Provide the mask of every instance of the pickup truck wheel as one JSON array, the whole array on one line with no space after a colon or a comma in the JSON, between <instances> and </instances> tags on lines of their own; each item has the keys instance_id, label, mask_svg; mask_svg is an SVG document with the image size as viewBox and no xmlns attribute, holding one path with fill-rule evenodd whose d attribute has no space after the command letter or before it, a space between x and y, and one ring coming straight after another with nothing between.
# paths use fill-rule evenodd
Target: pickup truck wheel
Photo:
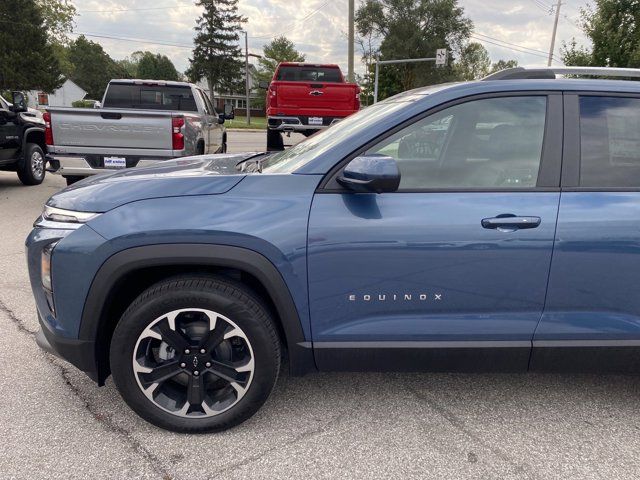
<instances>
[{"instance_id":1,"label":"pickup truck wheel","mask_svg":"<svg viewBox=\"0 0 640 480\"><path fill-rule=\"evenodd\" d=\"M63 176L63 177L66 181L67 186L69 186L83 179L85 177L77 176Z\"/></svg>"},{"instance_id":2,"label":"pickup truck wheel","mask_svg":"<svg viewBox=\"0 0 640 480\"><path fill-rule=\"evenodd\" d=\"M280 151L284 150L284 144L283 140L282 135L279 131L275 130L267 129L267 151Z\"/></svg>"},{"instance_id":3,"label":"pickup truck wheel","mask_svg":"<svg viewBox=\"0 0 640 480\"><path fill-rule=\"evenodd\" d=\"M40 146L30 142L26 147L22 166L18 170L18 176L21 182L25 185L38 185L42 183L45 177L45 156Z\"/></svg>"},{"instance_id":4,"label":"pickup truck wheel","mask_svg":"<svg viewBox=\"0 0 640 480\"><path fill-rule=\"evenodd\" d=\"M225 430L250 418L267 399L276 381L280 366L280 342L274 323L268 311L257 297L242 285L225 279L206 277L178 277L158 283L142 293L124 313L114 332L110 349L111 369L116 386L127 404L140 416L156 426L178 432L204 432Z\"/></svg>"}]
</instances>

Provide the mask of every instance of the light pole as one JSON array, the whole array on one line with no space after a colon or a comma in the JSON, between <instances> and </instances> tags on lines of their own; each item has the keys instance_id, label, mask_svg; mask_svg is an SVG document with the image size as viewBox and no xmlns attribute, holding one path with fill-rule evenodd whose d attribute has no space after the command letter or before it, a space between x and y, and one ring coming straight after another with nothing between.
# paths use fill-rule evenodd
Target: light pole
<instances>
[{"instance_id":1,"label":"light pole","mask_svg":"<svg viewBox=\"0 0 640 480\"><path fill-rule=\"evenodd\" d=\"M246 102L245 106L246 114L246 121L247 125L250 125L250 87L249 70L249 66L248 37L248 33L246 30L243 32L245 36L245 86Z\"/></svg>"},{"instance_id":2,"label":"light pole","mask_svg":"<svg viewBox=\"0 0 640 480\"><path fill-rule=\"evenodd\" d=\"M355 81L354 70L354 53L355 35L354 20L355 0L349 0L348 5L348 43L349 41L348 50L348 81L352 83Z\"/></svg>"}]
</instances>

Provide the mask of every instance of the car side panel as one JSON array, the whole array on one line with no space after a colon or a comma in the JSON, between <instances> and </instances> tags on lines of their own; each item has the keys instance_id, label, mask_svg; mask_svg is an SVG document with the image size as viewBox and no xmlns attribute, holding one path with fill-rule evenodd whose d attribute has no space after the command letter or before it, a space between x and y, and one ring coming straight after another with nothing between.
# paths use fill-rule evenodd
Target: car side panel
<instances>
[{"instance_id":1,"label":"car side panel","mask_svg":"<svg viewBox=\"0 0 640 480\"><path fill-rule=\"evenodd\" d=\"M275 175L249 175L231 191L223 195L187 196L139 201L121 206L92 221L90 227L108 240L90 254L92 260L81 269L76 269L76 262L70 261L74 254L65 248L65 242L73 240L74 234L66 238L57 248L52 260L52 273L69 279L63 292L53 280L56 298L80 312L92 280L101 264L117 252L140 246L166 244L198 243L235 246L250 249L266 257L280 272L292 296L307 340L310 340L307 288L306 249L307 220L313 193L321 176ZM64 318L71 323L67 328L74 336L78 333L80 316L75 315ZM65 254L69 256L65 262Z\"/></svg>"}]
</instances>

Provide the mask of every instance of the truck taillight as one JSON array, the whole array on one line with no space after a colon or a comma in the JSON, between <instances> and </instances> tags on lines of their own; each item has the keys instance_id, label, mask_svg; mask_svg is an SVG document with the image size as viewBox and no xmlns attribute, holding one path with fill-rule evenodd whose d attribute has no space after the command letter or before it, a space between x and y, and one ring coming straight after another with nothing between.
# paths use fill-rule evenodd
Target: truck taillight
<instances>
[{"instance_id":1,"label":"truck taillight","mask_svg":"<svg viewBox=\"0 0 640 480\"><path fill-rule=\"evenodd\" d=\"M180 116L172 117L172 150L184 150L184 135L182 131L185 124L184 117Z\"/></svg>"},{"instance_id":2,"label":"truck taillight","mask_svg":"<svg viewBox=\"0 0 640 480\"><path fill-rule=\"evenodd\" d=\"M45 144L48 145L53 145L54 143L53 138L53 134L51 124L51 115L48 111L43 114L43 119L45 123Z\"/></svg>"},{"instance_id":3,"label":"truck taillight","mask_svg":"<svg viewBox=\"0 0 640 480\"><path fill-rule=\"evenodd\" d=\"M268 91L269 93L269 104L272 108L273 107L277 106L276 89L275 87L271 86L270 86Z\"/></svg>"},{"instance_id":4,"label":"truck taillight","mask_svg":"<svg viewBox=\"0 0 640 480\"><path fill-rule=\"evenodd\" d=\"M358 110L359 110L361 105L360 102L360 90L357 90L356 94L355 95L355 109Z\"/></svg>"}]
</instances>

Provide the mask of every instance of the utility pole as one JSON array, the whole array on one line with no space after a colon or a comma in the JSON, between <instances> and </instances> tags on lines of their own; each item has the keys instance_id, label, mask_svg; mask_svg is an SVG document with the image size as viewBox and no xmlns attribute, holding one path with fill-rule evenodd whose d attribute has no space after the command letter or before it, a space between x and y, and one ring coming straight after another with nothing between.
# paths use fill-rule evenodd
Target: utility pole
<instances>
[{"instance_id":1,"label":"utility pole","mask_svg":"<svg viewBox=\"0 0 640 480\"><path fill-rule=\"evenodd\" d=\"M245 107L246 113L246 121L247 125L250 125L250 89L249 68L249 64L248 57L249 59L248 44L248 32L244 30L245 40L245 73L246 103Z\"/></svg>"},{"instance_id":2,"label":"utility pole","mask_svg":"<svg viewBox=\"0 0 640 480\"><path fill-rule=\"evenodd\" d=\"M552 35L549 53L548 62L548 66L552 65L553 56L554 52L555 44L557 29L560 13L560 8L562 4L561 0L559 0L555 6L555 17Z\"/></svg>"},{"instance_id":3,"label":"utility pole","mask_svg":"<svg viewBox=\"0 0 640 480\"><path fill-rule=\"evenodd\" d=\"M355 0L349 0L348 5L348 73L348 81L353 83L355 81L354 70L354 51L355 37L354 20Z\"/></svg>"}]
</instances>

